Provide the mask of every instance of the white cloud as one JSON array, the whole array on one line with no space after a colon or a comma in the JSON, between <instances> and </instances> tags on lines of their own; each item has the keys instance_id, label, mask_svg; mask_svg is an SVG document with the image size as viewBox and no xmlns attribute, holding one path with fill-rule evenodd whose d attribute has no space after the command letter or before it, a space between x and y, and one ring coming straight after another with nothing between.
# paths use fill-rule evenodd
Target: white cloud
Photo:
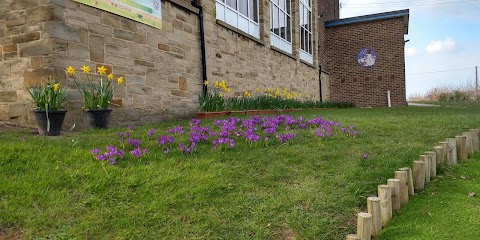
<instances>
[{"instance_id":1,"label":"white cloud","mask_svg":"<svg viewBox=\"0 0 480 240\"><path fill-rule=\"evenodd\" d=\"M433 54L443 52L449 52L454 51L457 49L457 45L454 39L448 37L444 40L432 41L427 45L426 49L427 53Z\"/></svg>"},{"instance_id":2,"label":"white cloud","mask_svg":"<svg viewBox=\"0 0 480 240\"><path fill-rule=\"evenodd\" d=\"M415 47L406 47L405 50L405 56L412 56L416 55L417 51Z\"/></svg>"}]
</instances>

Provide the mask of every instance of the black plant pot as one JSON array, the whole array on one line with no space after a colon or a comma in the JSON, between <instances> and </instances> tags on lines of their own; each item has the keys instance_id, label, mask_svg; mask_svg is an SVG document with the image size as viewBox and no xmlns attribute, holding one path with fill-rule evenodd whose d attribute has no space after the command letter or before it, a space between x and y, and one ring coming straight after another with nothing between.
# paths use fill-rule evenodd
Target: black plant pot
<instances>
[{"instance_id":1,"label":"black plant pot","mask_svg":"<svg viewBox=\"0 0 480 240\"><path fill-rule=\"evenodd\" d=\"M60 110L48 110L48 119L47 116L47 111L43 110L33 110L36 119L37 125L39 132L40 135L51 136L56 136L60 135L66 112L68 111ZM50 122L50 127L48 130L48 122Z\"/></svg>"},{"instance_id":2,"label":"black plant pot","mask_svg":"<svg viewBox=\"0 0 480 240\"><path fill-rule=\"evenodd\" d=\"M93 110L84 110L86 123L89 128L94 129L107 129L112 109L95 109Z\"/></svg>"}]
</instances>

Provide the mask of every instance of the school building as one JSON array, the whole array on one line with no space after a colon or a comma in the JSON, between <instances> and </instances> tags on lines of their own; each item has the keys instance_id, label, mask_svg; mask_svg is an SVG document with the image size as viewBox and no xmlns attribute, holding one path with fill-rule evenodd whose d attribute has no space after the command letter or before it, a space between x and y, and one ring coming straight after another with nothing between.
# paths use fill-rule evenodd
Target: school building
<instances>
[{"instance_id":1,"label":"school building","mask_svg":"<svg viewBox=\"0 0 480 240\"><path fill-rule=\"evenodd\" d=\"M257 88L283 88L300 93L306 98L314 100L354 102L358 107L379 107L388 105L387 92L392 106L406 106L405 81L404 37L408 32L409 10L404 10L344 19L339 19L339 0L333 0L70 0L3 0L0 5L0 120L26 125L34 125L33 107L27 88L51 75L59 83L74 87L73 82L66 78L65 68L71 65L79 72L81 66L88 66L92 69L103 65L117 77L124 76L124 84L115 88L111 125L143 124L175 118L191 117L199 110L198 95L207 90L203 83L225 80L230 87L232 97ZM81 126L83 120L80 97L77 89L71 89L68 96L66 124L74 122Z\"/></svg>"}]
</instances>

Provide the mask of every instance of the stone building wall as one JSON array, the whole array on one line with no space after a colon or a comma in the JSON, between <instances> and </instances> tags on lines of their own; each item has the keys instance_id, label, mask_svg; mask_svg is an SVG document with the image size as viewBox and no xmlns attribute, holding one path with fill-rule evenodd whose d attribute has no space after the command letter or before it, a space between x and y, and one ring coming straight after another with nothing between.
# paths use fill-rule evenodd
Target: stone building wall
<instances>
[{"instance_id":1,"label":"stone building wall","mask_svg":"<svg viewBox=\"0 0 480 240\"><path fill-rule=\"evenodd\" d=\"M334 101L346 101L353 102L359 107L370 107L387 106L387 91L391 91L391 96L392 106L406 106L405 71L404 44L404 36L406 23L404 17L397 17L388 19L349 24L332 27L327 27L327 40L326 44L328 63L328 68L331 72L330 81L330 87L331 99ZM377 53L378 59L374 66L370 68L363 68L358 65L355 59L358 52L364 47L373 48Z\"/></svg>"},{"instance_id":2,"label":"stone building wall","mask_svg":"<svg viewBox=\"0 0 480 240\"><path fill-rule=\"evenodd\" d=\"M0 2L0 40L2 60L0 64L0 120L13 121L28 125L34 124L31 110L35 107L30 101L25 87L29 84L38 83L41 77L54 76L56 81L74 88L73 81L65 77L65 68L71 64L79 72L83 64L93 69L103 65L117 77L124 76L125 80L123 85L116 87L114 98L113 124L138 124L161 121L165 119L191 117L199 108L197 95L202 92L202 83L199 26L198 18L188 1L176 0L162 1L162 29L158 29L94 8L69 0L32 0L20 1L9 0ZM301 93L311 99L319 99L317 42L314 43L314 64L307 64L299 60L298 39L298 1L292 1L294 25L293 34L293 54L289 55L270 47L269 32L269 0L260 0L260 39L255 39L215 19L215 0L202 0L201 4L205 11L205 26L208 78L210 82L225 80L232 90L231 95L241 95L245 90L252 91L256 88L284 88ZM80 96L76 89L72 89L69 95L67 119L67 127L75 123L80 130L83 124ZM317 18L314 17L314 26L318 25ZM317 3L313 7L317 12ZM318 37L316 30L314 40Z\"/></svg>"},{"instance_id":3,"label":"stone building wall","mask_svg":"<svg viewBox=\"0 0 480 240\"><path fill-rule=\"evenodd\" d=\"M49 0L26 0L22 1L8 0L4 0L0 2L0 121L11 121L25 124L33 115L30 110L33 106L30 101L30 97L25 87L40 82L42 75L47 77L53 73L51 68L46 67L49 60L45 56L52 54L54 47L54 43L47 32L49 19L52 19L52 6Z\"/></svg>"}]
</instances>

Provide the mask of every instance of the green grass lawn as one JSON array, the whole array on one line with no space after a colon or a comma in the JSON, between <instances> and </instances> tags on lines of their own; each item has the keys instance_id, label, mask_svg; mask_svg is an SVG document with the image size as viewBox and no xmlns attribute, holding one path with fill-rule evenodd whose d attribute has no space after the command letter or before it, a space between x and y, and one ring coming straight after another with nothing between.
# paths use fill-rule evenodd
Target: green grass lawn
<instances>
[{"instance_id":1,"label":"green grass lawn","mask_svg":"<svg viewBox=\"0 0 480 240\"><path fill-rule=\"evenodd\" d=\"M57 137L42 137L18 132L0 133L0 232L7 236L21 233L24 239L39 238L70 239L74 238L99 239L343 239L346 234L355 232L356 212L365 208L367 196L376 195L377 184L384 184L398 167L410 166L419 155L447 137L451 137L468 129L480 127L480 105L470 105L465 108L456 107L373 109L341 109L295 112L296 116L304 115L309 120L315 115L347 125L353 124L360 133L355 137L335 137L321 141L310 132L306 131L287 144L273 144L267 147L237 143L235 149L213 153L208 145L201 146L190 156L175 154L164 155L160 150L151 149L150 157L140 159L126 159L113 166L94 160L89 151L94 148L119 143L114 132L127 130L123 128L67 134ZM145 137L146 131L153 127L160 133L178 124L189 125L187 120L137 127L132 134ZM361 158L365 152L369 155L367 159Z\"/></svg>"},{"instance_id":2,"label":"green grass lawn","mask_svg":"<svg viewBox=\"0 0 480 240\"><path fill-rule=\"evenodd\" d=\"M420 240L429 239L440 239L444 240L457 239L478 239L480 226L480 199L478 195L480 194L480 155L476 154L473 158L457 166L443 169L444 170L438 178L429 183L424 191L417 195L407 205L390 223L377 239L382 240L416 239Z\"/></svg>"}]
</instances>

